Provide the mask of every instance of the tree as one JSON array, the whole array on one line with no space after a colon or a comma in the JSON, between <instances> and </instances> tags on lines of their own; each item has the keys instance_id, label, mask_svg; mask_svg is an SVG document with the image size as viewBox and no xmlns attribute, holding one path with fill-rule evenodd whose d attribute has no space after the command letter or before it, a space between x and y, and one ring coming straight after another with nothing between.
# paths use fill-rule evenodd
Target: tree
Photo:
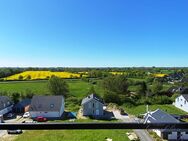
<instances>
[{"instance_id":1,"label":"tree","mask_svg":"<svg viewBox=\"0 0 188 141\"><path fill-rule=\"evenodd\" d=\"M67 97L69 91L68 86L68 85L65 80L62 79L58 77L54 76L55 77L51 77L48 81L48 88L52 95L64 95L62 96Z\"/></svg>"},{"instance_id":2,"label":"tree","mask_svg":"<svg viewBox=\"0 0 188 141\"><path fill-rule=\"evenodd\" d=\"M20 74L18 79L20 80L23 80L23 76L21 75Z\"/></svg>"},{"instance_id":3,"label":"tree","mask_svg":"<svg viewBox=\"0 0 188 141\"><path fill-rule=\"evenodd\" d=\"M163 88L163 84L160 82L156 81L155 80L152 84L151 90L153 94L155 94L159 95L161 92Z\"/></svg>"},{"instance_id":4,"label":"tree","mask_svg":"<svg viewBox=\"0 0 188 141\"><path fill-rule=\"evenodd\" d=\"M104 79L103 83L104 93L104 97L103 97L106 102L111 102L119 104L123 102L124 100L128 95L128 87L129 85L127 79L125 75L113 75L115 76L110 76Z\"/></svg>"},{"instance_id":5,"label":"tree","mask_svg":"<svg viewBox=\"0 0 188 141\"><path fill-rule=\"evenodd\" d=\"M18 103L20 99L20 94L18 93L12 93L10 97L11 97L11 98L14 103Z\"/></svg>"},{"instance_id":6,"label":"tree","mask_svg":"<svg viewBox=\"0 0 188 141\"><path fill-rule=\"evenodd\" d=\"M88 92L87 94L96 94L96 92L94 86L91 86L91 87Z\"/></svg>"},{"instance_id":7,"label":"tree","mask_svg":"<svg viewBox=\"0 0 188 141\"><path fill-rule=\"evenodd\" d=\"M31 79L31 75L28 75L26 79L29 80Z\"/></svg>"}]
</instances>

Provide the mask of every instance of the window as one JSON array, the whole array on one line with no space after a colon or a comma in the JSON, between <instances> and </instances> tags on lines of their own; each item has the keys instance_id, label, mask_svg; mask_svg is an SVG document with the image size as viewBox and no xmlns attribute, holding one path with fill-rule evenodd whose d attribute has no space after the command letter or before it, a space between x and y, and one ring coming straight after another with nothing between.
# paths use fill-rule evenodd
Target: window
<instances>
[{"instance_id":1,"label":"window","mask_svg":"<svg viewBox=\"0 0 188 141\"><path fill-rule=\"evenodd\" d=\"M99 106L99 103L96 103L96 107L98 110Z\"/></svg>"},{"instance_id":2,"label":"window","mask_svg":"<svg viewBox=\"0 0 188 141\"><path fill-rule=\"evenodd\" d=\"M93 104L93 109L95 106L93 102Z\"/></svg>"},{"instance_id":3,"label":"window","mask_svg":"<svg viewBox=\"0 0 188 141\"><path fill-rule=\"evenodd\" d=\"M179 102L179 98L177 98L178 103Z\"/></svg>"},{"instance_id":4,"label":"window","mask_svg":"<svg viewBox=\"0 0 188 141\"><path fill-rule=\"evenodd\" d=\"M184 100L184 104L186 104L186 100Z\"/></svg>"},{"instance_id":5,"label":"window","mask_svg":"<svg viewBox=\"0 0 188 141\"><path fill-rule=\"evenodd\" d=\"M50 108L54 108L54 104L50 104Z\"/></svg>"}]
</instances>

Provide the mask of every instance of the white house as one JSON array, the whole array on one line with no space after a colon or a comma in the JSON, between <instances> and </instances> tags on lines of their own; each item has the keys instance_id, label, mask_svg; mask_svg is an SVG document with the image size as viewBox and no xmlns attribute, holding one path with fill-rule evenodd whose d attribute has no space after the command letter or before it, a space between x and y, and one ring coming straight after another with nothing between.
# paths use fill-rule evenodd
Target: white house
<instances>
[{"instance_id":1,"label":"white house","mask_svg":"<svg viewBox=\"0 0 188 141\"><path fill-rule=\"evenodd\" d=\"M181 95L175 99L175 102L173 103L175 107L176 107L185 111L188 112L188 94L183 94Z\"/></svg>"},{"instance_id":2,"label":"white house","mask_svg":"<svg viewBox=\"0 0 188 141\"><path fill-rule=\"evenodd\" d=\"M173 123L171 124L175 123L179 123L180 121L176 119L172 116L169 114L159 109L155 110L157 111L148 112L144 117L144 123ZM179 137L182 140L188 140L188 134L186 130L181 130L180 132L175 129L153 129L152 131L154 132L160 137L167 140L172 141L176 141Z\"/></svg>"},{"instance_id":3,"label":"white house","mask_svg":"<svg viewBox=\"0 0 188 141\"><path fill-rule=\"evenodd\" d=\"M9 113L11 110L12 112L13 103L10 99L9 97L5 96L0 96L0 115L3 115Z\"/></svg>"},{"instance_id":4,"label":"white house","mask_svg":"<svg viewBox=\"0 0 188 141\"><path fill-rule=\"evenodd\" d=\"M29 111L32 118L37 118L35 117L42 116L48 118L60 118L62 115L64 111L64 97L62 96L33 96L32 100L31 101L31 105Z\"/></svg>"}]
</instances>

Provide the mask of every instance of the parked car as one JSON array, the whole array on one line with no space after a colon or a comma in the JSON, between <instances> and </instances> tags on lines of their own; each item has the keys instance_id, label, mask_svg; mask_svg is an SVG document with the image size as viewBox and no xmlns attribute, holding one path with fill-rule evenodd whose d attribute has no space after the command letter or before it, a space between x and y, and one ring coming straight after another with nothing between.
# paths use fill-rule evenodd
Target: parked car
<instances>
[{"instance_id":1,"label":"parked car","mask_svg":"<svg viewBox=\"0 0 188 141\"><path fill-rule=\"evenodd\" d=\"M23 118L26 118L30 117L30 113L29 112L25 112L23 116Z\"/></svg>"},{"instance_id":2,"label":"parked car","mask_svg":"<svg viewBox=\"0 0 188 141\"><path fill-rule=\"evenodd\" d=\"M7 113L9 114L5 117L10 118L11 118L15 116L13 113Z\"/></svg>"},{"instance_id":3,"label":"parked car","mask_svg":"<svg viewBox=\"0 0 188 141\"><path fill-rule=\"evenodd\" d=\"M40 116L38 117L36 117L35 120L39 122L43 122L47 121L47 118Z\"/></svg>"},{"instance_id":4,"label":"parked car","mask_svg":"<svg viewBox=\"0 0 188 141\"><path fill-rule=\"evenodd\" d=\"M7 130L7 133L10 134L19 134L23 133L21 129L16 129L14 130Z\"/></svg>"}]
</instances>

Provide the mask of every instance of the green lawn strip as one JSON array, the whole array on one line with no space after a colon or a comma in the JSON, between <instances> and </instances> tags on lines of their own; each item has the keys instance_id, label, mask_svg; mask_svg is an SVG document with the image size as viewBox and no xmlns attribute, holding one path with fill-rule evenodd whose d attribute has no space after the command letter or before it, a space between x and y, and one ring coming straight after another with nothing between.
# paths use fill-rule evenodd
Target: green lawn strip
<instances>
[{"instance_id":1,"label":"green lawn strip","mask_svg":"<svg viewBox=\"0 0 188 141\"><path fill-rule=\"evenodd\" d=\"M119 141L129 141L128 136L127 138L126 132L128 132L128 130L39 130L35 131L35 130L33 131L27 131L21 135L20 135L17 137L16 137L15 141L105 141L105 138L110 138L114 141L118 140Z\"/></svg>"},{"instance_id":2,"label":"green lawn strip","mask_svg":"<svg viewBox=\"0 0 188 141\"><path fill-rule=\"evenodd\" d=\"M187 114L187 113L179 109L172 105L149 105L149 110L152 111L159 109L160 109L170 114L175 114L180 115ZM140 105L138 106L133 107L129 107L123 106L123 107L125 110L126 111L130 114L133 115L138 116L138 115L146 113L146 105Z\"/></svg>"},{"instance_id":3,"label":"green lawn strip","mask_svg":"<svg viewBox=\"0 0 188 141\"><path fill-rule=\"evenodd\" d=\"M27 131L21 135L16 138L15 141L39 141L37 140L44 141L71 141L105 141L105 138L110 138L114 140L123 141L129 141L129 140L126 134L128 132L132 130L33 130L31 131ZM108 122L110 121L98 120L87 119L81 120L79 119L78 121L77 119L73 122L95 122L93 123L100 122ZM66 123L71 121L67 120L55 120L53 121L48 121L51 122L64 122ZM117 120L113 120L109 122L118 122Z\"/></svg>"}]
</instances>

